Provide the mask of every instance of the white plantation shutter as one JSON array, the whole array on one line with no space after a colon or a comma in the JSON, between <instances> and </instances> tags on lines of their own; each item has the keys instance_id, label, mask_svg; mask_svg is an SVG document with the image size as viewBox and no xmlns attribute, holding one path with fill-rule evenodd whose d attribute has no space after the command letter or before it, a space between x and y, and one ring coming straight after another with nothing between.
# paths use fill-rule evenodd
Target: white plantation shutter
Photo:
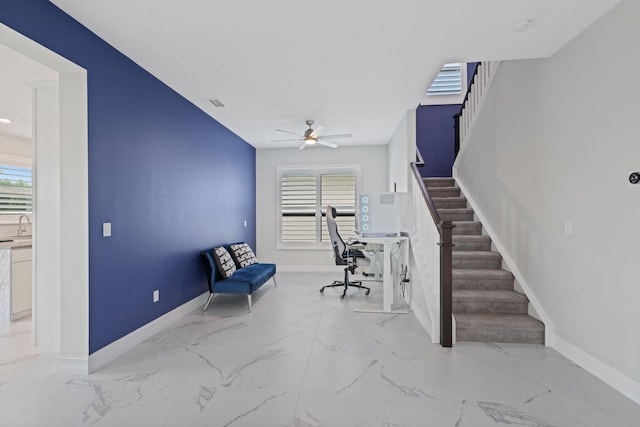
<instances>
[{"instance_id":1,"label":"white plantation shutter","mask_svg":"<svg viewBox=\"0 0 640 427\"><path fill-rule=\"evenodd\" d=\"M339 233L347 237L352 234L355 228L356 194L356 176L347 174L335 175L324 174L321 176L322 198L322 209L325 214L326 206L330 205L336 208L338 215L336 221ZM321 241L324 242L330 242L329 234L326 225L326 220L323 219Z\"/></svg>"},{"instance_id":2,"label":"white plantation shutter","mask_svg":"<svg viewBox=\"0 0 640 427\"><path fill-rule=\"evenodd\" d=\"M429 88L427 92L428 95L456 95L462 92L462 63L447 63L449 64L444 64L440 71Z\"/></svg>"},{"instance_id":3,"label":"white plantation shutter","mask_svg":"<svg viewBox=\"0 0 640 427\"><path fill-rule=\"evenodd\" d=\"M288 243L312 243L316 241L317 229L316 219L317 193L317 180L316 176L304 175L282 175L281 180L281 241Z\"/></svg>"},{"instance_id":4,"label":"white plantation shutter","mask_svg":"<svg viewBox=\"0 0 640 427\"><path fill-rule=\"evenodd\" d=\"M280 218L279 243L291 247L322 247L322 242L329 242L328 232L326 228L326 221L324 216L327 204L335 207L339 214L337 222L340 232L350 235L355 227L355 217L357 189L357 176L359 172L356 168L313 168L295 169L279 168L279 181L280 189L279 212Z\"/></svg>"},{"instance_id":5,"label":"white plantation shutter","mask_svg":"<svg viewBox=\"0 0 640 427\"><path fill-rule=\"evenodd\" d=\"M28 214L32 213L32 174L31 169L27 168L4 165L0 165L0 215L5 215Z\"/></svg>"}]
</instances>

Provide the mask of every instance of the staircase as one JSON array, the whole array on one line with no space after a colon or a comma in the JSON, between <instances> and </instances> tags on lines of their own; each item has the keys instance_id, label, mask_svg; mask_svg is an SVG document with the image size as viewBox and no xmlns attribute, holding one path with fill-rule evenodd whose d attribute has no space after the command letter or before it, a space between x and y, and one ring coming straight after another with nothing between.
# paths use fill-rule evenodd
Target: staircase
<instances>
[{"instance_id":1,"label":"staircase","mask_svg":"<svg viewBox=\"0 0 640 427\"><path fill-rule=\"evenodd\" d=\"M482 234L482 224L475 220L473 210L467 206L466 199L452 178L423 178L425 185L442 220L451 220L456 226L453 231L453 311L456 323L456 341L465 341L527 343L544 344L544 324L528 315L528 297L514 290L514 277L511 272L502 269L502 256L497 252L492 251L490 237Z\"/></svg>"}]
</instances>

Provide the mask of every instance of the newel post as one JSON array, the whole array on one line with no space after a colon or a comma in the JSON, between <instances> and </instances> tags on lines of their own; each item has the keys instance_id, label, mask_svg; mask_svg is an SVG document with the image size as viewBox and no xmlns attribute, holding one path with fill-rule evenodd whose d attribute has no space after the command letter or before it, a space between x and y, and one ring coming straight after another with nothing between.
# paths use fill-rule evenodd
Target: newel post
<instances>
[{"instance_id":1,"label":"newel post","mask_svg":"<svg viewBox=\"0 0 640 427\"><path fill-rule=\"evenodd\" d=\"M451 221L443 221L441 225L440 258L441 262L440 269L440 344L444 347L452 347L453 343L452 318L452 254L453 248L452 235L452 231L455 226Z\"/></svg>"}]
</instances>

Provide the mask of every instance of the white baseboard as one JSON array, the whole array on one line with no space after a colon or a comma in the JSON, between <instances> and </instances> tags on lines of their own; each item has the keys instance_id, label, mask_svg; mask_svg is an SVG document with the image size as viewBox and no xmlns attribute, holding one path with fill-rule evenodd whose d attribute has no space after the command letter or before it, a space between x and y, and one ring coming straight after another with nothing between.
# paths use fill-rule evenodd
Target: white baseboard
<instances>
[{"instance_id":1,"label":"white baseboard","mask_svg":"<svg viewBox=\"0 0 640 427\"><path fill-rule=\"evenodd\" d=\"M344 269L344 266L328 265L287 265L277 264L277 273L284 272L307 273L333 273L338 272L342 273Z\"/></svg>"},{"instance_id":2,"label":"white baseboard","mask_svg":"<svg viewBox=\"0 0 640 427\"><path fill-rule=\"evenodd\" d=\"M86 374L90 373L89 368L89 357L83 357L64 355L59 355L57 359L56 370L57 373L77 375L78 374L86 375Z\"/></svg>"},{"instance_id":3,"label":"white baseboard","mask_svg":"<svg viewBox=\"0 0 640 427\"><path fill-rule=\"evenodd\" d=\"M545 343L546 345L553 340L555 328L553 323L536 296L532 289L500 240L496 237L496 233L489 224L486 218L478 208L476 202L470 194L463 182L460 181L458 177L455 177L457 184L461 189L470 206L481 223L484 229L490 237L497 250L500 252L504 262L512 273L520 286L528 298L535 311L540 317L545 326Z\"/></svg>"},{"instance_id":4,"label":"white baseboard","mask_svg":"<svg viewBox=\"0 0 640 427\"><path fill-rule=\"evenodd\" d=\"M437 338L433 338L437 336L433 330L433 325L430 318L427 313L424 312L420 306L412 300L410 307L414 315L430 337L432 343L437 343L439 342Z\"/></svg>"},{"instance_id":5,"label":"white baseboard","mask_svg":"<svg viewBox=\"0 0 640 427\"><path fill-rule=\"evenodd\" d=\"M201 295L193 299L123 337L95 352L89 356L85 372L91 373L95 371L124 353L132 349L143 341L149 338L162 330L171 324L205 304L207 298L210 293L206 292ZM65 359L65 365L73 365L73 359Z\"/></svg>"},{"instance_id":6,"label":"white baseboard","mask_svg":"<svg viewBox=\"0 0 640 427\"><path fill-rule=\"evenodd\" d=\"M552 339L551 347L583 368L616 390L640 405L640 384L612 367L608 365L558 336L554 335Z\"/></svg>"}]
</instances>

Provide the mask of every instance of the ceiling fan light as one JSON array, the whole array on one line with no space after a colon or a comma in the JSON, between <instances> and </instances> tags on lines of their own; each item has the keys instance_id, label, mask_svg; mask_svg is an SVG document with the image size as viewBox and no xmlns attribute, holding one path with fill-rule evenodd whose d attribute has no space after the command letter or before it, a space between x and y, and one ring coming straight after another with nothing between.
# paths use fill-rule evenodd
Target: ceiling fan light
<instances>
[{"instance_id":1,"label":"ceiling fan light","mask_svg":"<svg viewBox=\"0 0 640 427\"><path fill-rule=\"evenodd\" d=\"M312 145L316 144L317 140L316 139L311 137L308 137L304 139L304 143L308 145Z\"/></svg>"}]
</instances>

